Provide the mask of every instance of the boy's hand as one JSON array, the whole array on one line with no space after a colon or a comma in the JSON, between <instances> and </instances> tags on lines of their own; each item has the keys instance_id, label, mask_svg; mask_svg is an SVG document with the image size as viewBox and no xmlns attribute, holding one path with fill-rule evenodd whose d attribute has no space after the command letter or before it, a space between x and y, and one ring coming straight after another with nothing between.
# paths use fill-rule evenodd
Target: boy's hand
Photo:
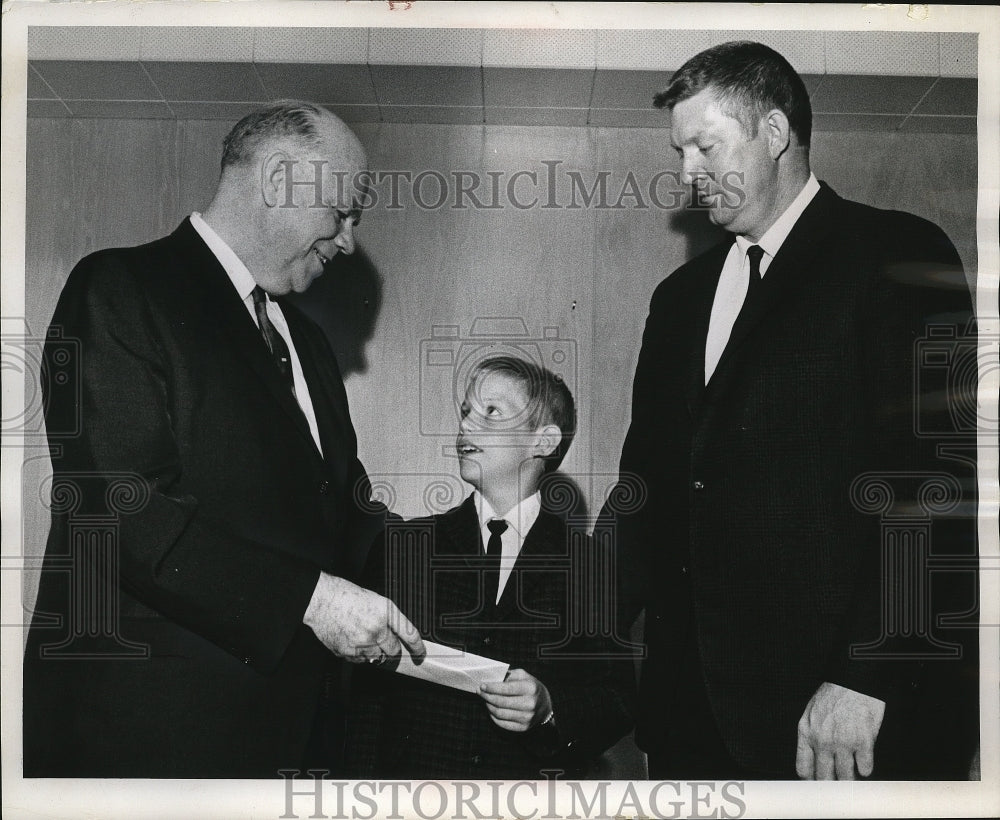
<instances>
[{"instance_id":1,"label":"boy's hand","mask_svg":"<svg viewBox=\"0 0 1000 820\"><path fill-rule=\"evenodd\" d=\"M538 724L552 712L551 698L547 689L540 681L522 669L515 669L510 671L503 682L482 684L479 693L486 703L492 719L498 726L509 731L524 732Z\"/></svg>"}]
</instances>

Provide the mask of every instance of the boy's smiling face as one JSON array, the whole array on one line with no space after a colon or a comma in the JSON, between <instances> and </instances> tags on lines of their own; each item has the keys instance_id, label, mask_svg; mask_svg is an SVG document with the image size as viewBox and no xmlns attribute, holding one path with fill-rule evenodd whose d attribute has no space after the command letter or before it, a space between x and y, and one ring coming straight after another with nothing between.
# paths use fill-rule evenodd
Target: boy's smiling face
<instances>
[{"instance_id":1,"label":"boy's smiling face","mask_svg":"<svg viewBox=\"0 0 1000 820\"><path fill-rule=\"evenodd\" d=\"M456 444L462 478L485 495L498 514L505 514L509 508L500 509L496 503L513 505L534 492L541 474L543 463L539 456L549 454L558 442L559 430L552 424L540 428L533 424L529 397L524 386L518 379L506 372L480 372L469 384L461 409L461 419ZM535 465L538 469L525 474L524 469ZM553 431L556 436L554 445L551 440Z\"/></svg>"}]
</instances>

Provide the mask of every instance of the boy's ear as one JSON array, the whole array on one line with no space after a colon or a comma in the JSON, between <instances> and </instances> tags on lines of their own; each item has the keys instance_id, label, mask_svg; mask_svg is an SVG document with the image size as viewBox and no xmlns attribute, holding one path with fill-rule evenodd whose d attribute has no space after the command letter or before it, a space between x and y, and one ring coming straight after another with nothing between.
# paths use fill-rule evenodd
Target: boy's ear
<instances>
[{"instance_id":1,"label":"boy's ear","mask_svg":"<svg viewBox=\"0 0 1000 820\"><path fill-rule=\"evenodd\" d=\"M562 438L562 434L560 428L554 424L547 424L538 431L535 445L537 450L536 457L547 457L553 454L559 446Z\"/></svg>"}]
</instances>

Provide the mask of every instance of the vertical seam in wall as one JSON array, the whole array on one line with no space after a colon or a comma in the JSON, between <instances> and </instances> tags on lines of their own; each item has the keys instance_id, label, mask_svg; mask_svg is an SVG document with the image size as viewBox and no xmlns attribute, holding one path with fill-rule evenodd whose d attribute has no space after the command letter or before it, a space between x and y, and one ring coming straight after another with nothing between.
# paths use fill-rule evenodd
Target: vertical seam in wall
<instances>
[{"instance_id":1,"label":"vertical seam in wall","mask_svg":"<svg viewBox=\"0 0 1000 820\"><path fill-rule=\"evenodd\" d=\"M588 99L586 124L590 127L594 95L596 84L596 75L598 67L598 53L599 51L598 42L600 38L600 33L599 31L594 34L594 51L593 55L594 61L590 87L590 94Z\"/></svg>"},{"instance_id":2,"label":"vertical seam in wall","mask_svg":"<svg viewBox=\"0 0 1000 820\"><path fill-rule=\"evenodd\" d=\"M485 88L485 68L484 64L485 56L485 31L481 31L480 44L479 64L480 76L481 106L481 122L485 127L486 121Z\"/></svg>"},{"instance_id":3,"label":"vertical seam in wall","mask_svg":"<svg viewBox=\"0 0 1000 820\"><path fill-rule=\"evenodd\" d=\"M252 73L259 85L259 91L263 93L263 101L268 101L274 98L274 94L264 81L262 76L259 73L257 63L255 57L252 57L251 66Z\"/></svg>"},{"instance_id":4,"label":"vertical seam in wall","mask_svg":"<svg viewBox=\"0 0 1000 820\"><path fill-rule=\"evenodd\" d=\"M593 494L595 484L594 477L596 470L594 447L595 432L594 423L596 409L595 405L596 363L599 352L595 343L597 336L597 278L599 274L598 257L599 241L596 209L592 209L593 228L591 232L592 240L592 274L590 278L590 342L588 346L590 350L588 371L589 393L587 402L588 412L587 428L589 432L587 465L589 487L585 488L588 504L596 504ZM598 172L599 152L599 141L596 127L587 127L594 170ZM600 510L589 509L590 518L594 518Z\"/></svg>"},{"instance_id":5,"label":"vertical seam in wall","mask_svg":"<svg viewBox=\"0 0 1000 820\"><path fill-rule=\"evenodd\" d=\"M139 47L139 53L137 58L137 62L146 77L159 94L161 99L166 105L172 117L176 120L178 115L171 105L165 93L159 87L149 72L145 64L145 47L146 39L149 35L148 27L144 27L140 30Z\"/></svg>"},{"instance_id":6,"label":"vertical seam in wall","mask_svg":"<svg viewBox=\"0 0 1000 820\"><path fill-rule=\"evenodd\" d=\"M596 408L595 404L596 364L600 352L597 348L597 278L599 274L598 252L599 246L598 213L592 209L591 251L590 304L589 308L590 322L590 334L587 378L589 390L586 405L588 409L587 428L589 432L588 451L585 467L589 486L584 489L589 514L592 520L599 511L592 508L597 502L593 496L595 484L594 478L596 470L595 453L594 449L595 431L594 423ZM591 85L587 108L586 130L591 156L591 164L596 173L599 160L599 140L597 128L593 126L591 120L597 73L600 32L595 32L594 47L594 67L591 79ZM578 348L578 357L582 354Z\"/></svg>"},{"instance_id":7,"label":"vertical seam in wall","mask_svg":"<svg viewBox=\"0 0 1000 820\"><path fill-rule=\"evenodd\" d=\"M480 77L480 89L481 111L481 122L485 127L486 121L485 90L485 69L482 63L482 58L481 58L479 67Z\"/></svg>"},{"instance_id":8,"label":"vertical seam in wall","mask_svg":"<svg viewBox=\"0 0 1000 820\"><path fill-rule=\"evenodd\" d=\"M262 101L269 101L274 99L274 96L270 89L264 81L258 70L256 49L257 43L257 32L254 31L251 43L250 65L252 74L258 83L259 89L263 94Z\"/></svg>"},{"instance_id":9,"label":"vertical seam in wall","mask_svg":"<svg viewBox=\"0 0 1000 820\"><path fill-rule=\"evenodd\" d=\"M371 44L372 28L367 28L367 40L365 62L368 72L370 81L378 110L379 121L380 125L385 122L382 108L383 108L371 63Z\"/></svg>"},{"instance_id":10,"label":"vertical seam in wall","mask_svg":"<svg viewBox=\"0 0 1000 820\"><path fill-rule=\"evenodd\" d=\"M596 76L597 70L596 63L592 73L590 87L590 91L587 104L587 117L586 122L587 126L591 126L591 115L593 106L593 102L596 84Z\"/></svg>"}]
</instances>

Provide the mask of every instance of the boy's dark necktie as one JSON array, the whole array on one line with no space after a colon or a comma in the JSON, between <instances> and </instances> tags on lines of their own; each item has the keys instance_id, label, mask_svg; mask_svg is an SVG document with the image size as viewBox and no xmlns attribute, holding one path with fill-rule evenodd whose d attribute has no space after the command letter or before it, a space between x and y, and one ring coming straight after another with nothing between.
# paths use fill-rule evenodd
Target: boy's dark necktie
<instances>
[{"instance_id":1,"label":"boy's dark necktie","mask_svg":"<svg viewBox=\"0 0 1000 820\"><path fill-rule=\"evenodd\" d=\"M508 523L501 519L494 519L486 523L490 533L487 545L487 568L485 572L485 598L488 608L495 605L499 586L499 578L500 562L502 551L502 534L508 529Z\"/></svg>"},{"instance_id":2,"label":"boy's dark necktie","mask_svg":"<svg viewBox=\"0 0 1000 820\"><path fill-rule=\"evenodd\" d=\"M252 292L253 301L260 331L269 350L278 368L294 396L295 394L294 382L289 349L284 339L271 322L266 309L267 295L260 286L255 286Z\"/></svg>"}]
</instances>

